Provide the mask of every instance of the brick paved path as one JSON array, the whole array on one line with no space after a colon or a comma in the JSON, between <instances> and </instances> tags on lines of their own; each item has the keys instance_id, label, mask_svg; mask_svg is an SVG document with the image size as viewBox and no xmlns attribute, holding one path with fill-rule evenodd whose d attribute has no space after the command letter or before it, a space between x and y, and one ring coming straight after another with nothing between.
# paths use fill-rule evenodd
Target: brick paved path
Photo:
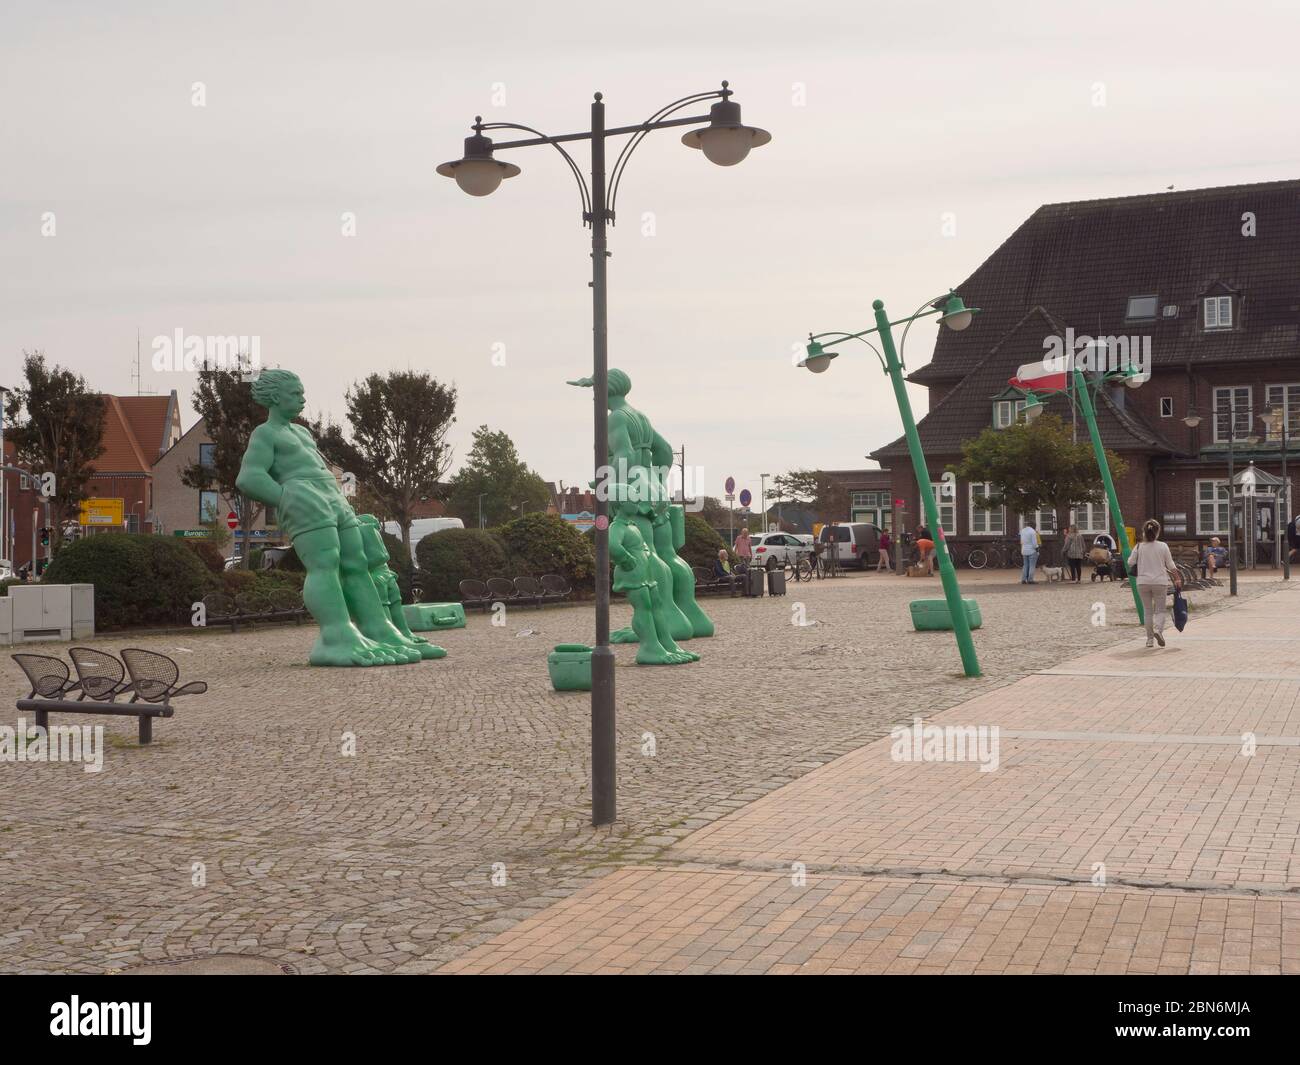
<instances>
[{"instance_id":1,"label":"brick paved path","mask_svg":"<svg viewBox=\"0 0 1300 1065\"><path fill-rule=\"evenodd\" d=\"M1300 593L1290 587L1195 620L1162 651L1130 638L929 717L934 724L1000 727L1000 765L986 774L974 763L894 761L888 738L866 746L691 834L651 864L621 870L448 965L451 972L983 972L1300 973Z\"/></svg>"},{"instance_id":2,"label":"brick paved path","mask_svg":"<svg viewBox=\"0 0 1300 1065\"><path fill-rule=\"evenodd\" d=\"M652 862L676 843L694 847L692 833L882 736L915 713L932 715L1085 651L1132 639L1132 608L1123 585L1020 588L1011 574L962 574L986 619L976 638L987 678L963 679L950 635L909 633L906 602L919 595L939 595L938 583L872 575L801 585L784 599L712 601L720 636L699 644L704 661L672 670L632 666L632 648L618 648L620 822L608 830L589 827L589 698L553 692L546 681L544 654L554 643L592 639L591 607L512 611L502 629L475 615L468 629L443 634L451 656L442 662L364 670L313 670L302 664L315 632L310 626L98 640L95 646L172 648L186 676L211 681L210 694L181 701L175 719L159 723L153 748L135 746L133 721L110 719L104 772L96 776L70 765L0 765L0 970L93 972L216 954L260 958L304 971L419 972L433 969L613 871ZM6 656L0 665L7 692L20 694L20 674ZM1094 603L1105 604L1112 624L1095 627ZM1196 594L1203 609L1223 599L1219 590ZM1260 730L1284 734L1285 708L1278 702L1279 720ZM356 737L356 756L341 754L347 732ZM1064 692L1087 690L1077 679L1060 679ZM970 862L990 861L996 836ZM773 841L775 861L799 860ZM1243 597L1267 587L1243 581ZM1209 700L1216 681L1195 684ZM864 857L846 845L849 865ZM1101 677L1086 685L1125 684ZM1030 713L1016 727L1037 727ZM1275 872L1276 853L1260 875Z\"/></svg>"}]
</instances>

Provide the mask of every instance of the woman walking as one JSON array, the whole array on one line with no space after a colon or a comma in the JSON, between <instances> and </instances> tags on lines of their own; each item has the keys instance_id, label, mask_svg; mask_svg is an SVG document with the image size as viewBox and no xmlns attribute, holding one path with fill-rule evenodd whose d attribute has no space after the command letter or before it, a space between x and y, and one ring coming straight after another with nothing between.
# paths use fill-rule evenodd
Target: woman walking
<instances>
[{"instance_id":1,"label":"woman walking","mask_svg":"<svg viewBox=\"0 0 1300 1065\"><path fill-rule=\"evenodd\" d=\"M733 550L739 561L747 567L752 559L752 548L748 528L742 528L735 540L733 546Z\"/></svg>"},{"instance_id":2,"label":"woman walking","mask_svg":"<svg viewBox=\"0 0 1300 1065\"><path fill-rule=\"evenodd\" d=\"M1081 570L1085 549L1084 539L1076 526L1070 524L1063 546L1064 554L1069 567L1072 582L1081 583Z\"/></svg>"},{"instance_id":3,"label":"woman walking","mask_svg":"<svg viewBox=\"0 0 1300 1065\"><path fill-rule=\"evenodd\" d=\"M1166 587L1171 578L1175 588L1181 588L1181 580L1167 544L1158 539L1161 529L1160 524L1152 518L1143 525L1144 541L1137 543L1128 558L1128 569L1136 574L1136 583L1143 606L1148 648L1153 647L1153 640L1164 648L1163 630L1166 620Z\"/></svg>"},{"instance_id":4,"label":"woman walking","mask_svg":"<svg viewBox=\"0 0 1300 1065\"><path fill-rule=\"evenodd\" d=\"M884 571L889 572L891 568L890 559L890 551L892 546L892 542L888 531L881 530L879 537L878 544L879 553L878 558L877 572Z\"/></svg>"}]
</instances>

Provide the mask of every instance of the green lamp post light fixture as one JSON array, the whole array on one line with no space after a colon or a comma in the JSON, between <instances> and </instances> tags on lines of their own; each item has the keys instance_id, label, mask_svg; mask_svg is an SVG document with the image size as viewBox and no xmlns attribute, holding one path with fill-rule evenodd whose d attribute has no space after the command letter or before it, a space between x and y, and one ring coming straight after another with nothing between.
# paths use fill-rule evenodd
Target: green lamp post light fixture
<instances>
[{"instance_id":1,"label":"green lamp post light fixture","mask_svg":"<svg viewBox=\"0 0 1300 1065\"><path fill-rule=\"evenodd\" d=\"M1122 512L1098 428L1092 392L1107 383L1121 382L1130 389L1136 389L1146 382L1150 375L1133 365L1098 375L1091 384L1071 358L1067 376L1068 386L1063 393L1084 417L1099 470L1101 474L1110 511L1116 531L1116 543L1122 546L1129 586L1136 609L1139 624L1145 624L1143 607L1136 583L1136 575L1127 564L1127 556L1133 545L1129 543ZM1043 409L1043 400L1038 393L1028 389L1026 393L1025 412L1028 418ZM1097 340L1091 345L1100 345ZM1090 360L1089 365L1098 364Z\"/></svg>"},{"instance_id":2,"label":"green lamp post light fixture","mask_svg":"<svg viewBox=\"0 0 1300 1065\"><path fill-rule=\"evenodd\" d=\"M495 158L496 152L540 145L553 146L570 170L579 188L582 222L591 229L593 320L594 460L598 488L595 521L596 578L596 644L592 652L592 823L598 826L614 822L616 813L614 657L610 645L610 579L608 486L603 483L609 455L608 426L607 273L607 227L615 222L618 190L630 156L650 132L672 127L693 126L680 140L718 166L733 166L744 160L751 150L772 140L768 131L744 124L727 81L719 89L691 94L663 106L638 125L607 128L602 93L595 93L590 112L591 126L588 131L552 136L526 125L475 119L461 158L438 165L437 170L470 196L484 197L521 172L519 166ZM580 140L590 143L589 180L563 145ZM607 140L628 137L607 175L606 166ZM486 133L499 130L521 131L533 136L496 144ZM708 113L679 117L679 112L713 99Z\"/></svg>"},{"instance_id":3,"label":"green lamp post light fixture","mask_svg":"<svg viewBox=\"0 0 1300 1065\"><path fill-rule=\"evenodd\" d=\"M900 348L905 345L907 332L915 320L933 315L955 332L967 329L979 309L966 307L960 296L950 290L947 294L927 301L910 317L890 322L882 300L873 301L875 327L856 333L830 332L810 335L805 357L797 364L814 373L824 373L839 353L829 349L845 341L858 339L872 348L891 382L904 428L904 432L927 523L935 533L935 550L945 596L965 675L973 678L981 675L966 608L944 536L926 462L903 378L903 366L893 340L892 326L905 324ZM883 353L865 337L878 333Z\"/></svg>"}]
</instances>

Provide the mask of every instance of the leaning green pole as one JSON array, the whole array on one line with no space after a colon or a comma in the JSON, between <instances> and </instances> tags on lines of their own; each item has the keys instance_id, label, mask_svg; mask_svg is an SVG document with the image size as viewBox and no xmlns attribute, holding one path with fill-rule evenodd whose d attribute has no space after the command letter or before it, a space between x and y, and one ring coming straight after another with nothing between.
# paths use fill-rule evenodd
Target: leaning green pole
<instances>
[{"instance_id":1,"label":"leaning green pole","mask_svg":"<svg viewBox=\"0 0 1300 1065\"><path fill-rule=\"evenodd\" d=\"M1105 451L1101 441L1091 396L1082 372L1076 368L1072 372L1075 393L1079 400L1089 432L1096 460L1102 476L1110 511L1113 516L1117 532L1116 540L1122 551L1128 580L1135 605L1139 624L1145 624L1144 612L1134 573L1126 561L1133 546L1129 543L1125 525Z\"/></svg>"},{"instance_id":2,"label":"leaning green pole","mask_svg":"<svg viewBox=\"0 0 1300 1065\"><path fill-rule=\"evenodd\" d=\"M902 375L902 368L895 349L890 324L881 299L873 302L875 318L884 350L887 372L892 384L902 421L913 468L928 526L934 531L935 548L943 587L965 675L977 678L981 673L966 611L953 565L947 549L932 489L928 470Z\"/></svg>"}]
</instances>

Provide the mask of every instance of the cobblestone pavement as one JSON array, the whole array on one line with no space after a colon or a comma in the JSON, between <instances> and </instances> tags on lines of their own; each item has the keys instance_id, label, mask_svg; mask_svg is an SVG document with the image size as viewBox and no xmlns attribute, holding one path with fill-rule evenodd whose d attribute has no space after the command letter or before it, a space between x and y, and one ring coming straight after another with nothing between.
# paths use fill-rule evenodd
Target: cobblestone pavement
<instances>
[{"instance_id":1,"label":"cobblestone pavement","mask_svg":"<svg viewBox=\"0 0 1300 1065\"><path fill-rule=\"evenodd\" d=\"M996 767L984 773L976 759L917 760L917 748L885 739L863 747L692 833L650 864L619 871L449 964L453 972L1300 973L1300 590L1289 586L1198 618L1165 649L1146 649L1141 637L1104 647L927 718L926 725L999 728Z\"/></svg>"},{"instance_id":2,"label":"cobblestone pavement","mask_svg":"<svg viewBox=\"0 0 1300 1065\"><path fill-rule=\"evenodd\" d=\"M908 600L942 594L937 581L871 574L800 585L783 598L705 600L719 636L691 644L705 659L688 667L634 667L632 647L617 647L619 823L593 830L589 820L589 696L550 691L544 656L553 644L592 639L592 606L511 610L504 628L473 615L468 628L439 635L450 657L413 666L321 671L303 665L315 629L289 626L232 633L191 632L86 641L112 651L136 644L174 653L185 677L210 681L209 694L180 700L175 718L157 723L153 746L138 748L132 719L107 719L104 772L90 775L74 764L0 764L0 970L96 972L212 955L256 957L303 972L427 972L614 870L655 861L669 846L921 714L929 716L1085 652L1133 639L1133 608L1124 584L1020 587L1011 572L962 574L964 590L980 600L985 626L975 634L985 678L963 679L951 634L909 632ZM1192 594L1198 616L1216 609L1223 588ZM1 667L9 692L26 694L18 668L6 658ZM1059 679L1065 694L1123 681ZM1243 601L1278 584L1242 580ZM626 624L630 611L616 604L613 623ZM32 650L66 653L66 646L46 644Z\"/></svg>"}]
</instances>

